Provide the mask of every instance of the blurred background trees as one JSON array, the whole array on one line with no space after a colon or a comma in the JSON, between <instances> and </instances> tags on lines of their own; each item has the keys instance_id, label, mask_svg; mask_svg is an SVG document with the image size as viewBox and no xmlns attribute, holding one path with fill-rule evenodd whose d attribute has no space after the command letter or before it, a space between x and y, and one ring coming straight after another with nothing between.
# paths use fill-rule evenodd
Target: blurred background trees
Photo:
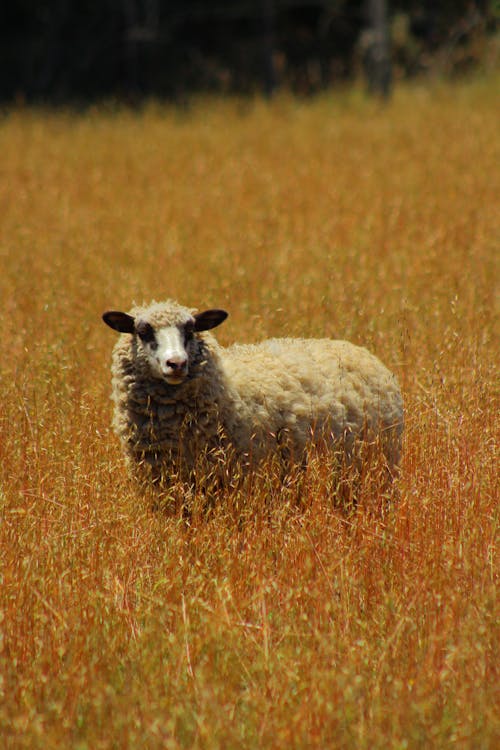
<instances>
[{"instance_id":1,"label":"blurred background trees","mask_svg":"<svg viewBox=\"0 0 500 750\"><path fill-rule=\"evenodd\" d=\"M364 72L369 90L388 96L392 80L428 72L453 76L490 62L494 54L499 12L498 0L402 0L390 2L383 0L99 0L3 0L0 9L0 100L61 102L113 97L132 101L151 95L177 99L197 91L253 93L257 91L271 94L281 86L304 95L353 79Z\"/></svg>"}]
</instances>

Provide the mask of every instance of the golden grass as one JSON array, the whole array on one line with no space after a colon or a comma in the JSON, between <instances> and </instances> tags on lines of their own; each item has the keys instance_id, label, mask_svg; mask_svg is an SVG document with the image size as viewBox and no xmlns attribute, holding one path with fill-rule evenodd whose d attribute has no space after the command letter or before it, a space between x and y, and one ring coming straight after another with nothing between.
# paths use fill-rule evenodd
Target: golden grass
<instances>
[{"instance_id":1,"label":"golden grass","mask_svg":"<svg viewBox=\"0 0 500 750\"><path fill-rule=\"evenodd\" d=\"M301 103L282 97L273 102L198 102L185 114L152 104L142 112L97 111L84 114L8 111L0 123L0 241L2 320L0 435L0 739L4 748L464 748L495 748L499 740L498 475L498 279L500 142L495 107L496 80L429 89L402 88L384 109L355 92ZM168 295L194 307L222 306L232 314L217 336L222 343L280 335L334 336L365 344L399 375L404 392L407 421L398 510L385 519L363 506L349 519L332 509L321 461L309 468L298 508L270 477L222 496L208 519L196 511L190 520L150 512L149 503L126 478L119 447L110 429L109 362L114 336L100 321L101 311Z\"/></svg>"}]
</instances>

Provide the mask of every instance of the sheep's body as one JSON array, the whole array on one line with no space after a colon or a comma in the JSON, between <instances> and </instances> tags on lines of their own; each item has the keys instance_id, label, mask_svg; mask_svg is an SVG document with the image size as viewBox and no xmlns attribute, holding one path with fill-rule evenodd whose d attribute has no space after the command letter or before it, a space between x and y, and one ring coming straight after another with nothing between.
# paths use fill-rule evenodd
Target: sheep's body
<instances>
[{"instance_id":1,"label":"sheep's body","mask_svg":"<svg viewBox=\"0 0 500 750\"><path fill-rule=\"evenodd\" d=\"M112 369L113 379L114 427L134 465L150 468L153 478L175 476L192 477L200 455L217 460L226 451L243 464L254 464L277 450L300 461L308 444L322 438L341 445L348 458L357 439L380 438L389 470L398 465L403 421L402 399L396 379L382 363L365 349L347 342L324 339L269 339L258 344L221 347L210 333L196 332L185 346L186 361L171 366L188 370L181 383L169 384L164 378L152 373L146 345L133 326L149 324L158 337L159 329L180 330L195 319L191 311L170 301L132 310L126 318L132 320L130 332L121 336L114 349ZM108 324L122 331L123 327L107 320Z\"/></svg>"}]
</instances>

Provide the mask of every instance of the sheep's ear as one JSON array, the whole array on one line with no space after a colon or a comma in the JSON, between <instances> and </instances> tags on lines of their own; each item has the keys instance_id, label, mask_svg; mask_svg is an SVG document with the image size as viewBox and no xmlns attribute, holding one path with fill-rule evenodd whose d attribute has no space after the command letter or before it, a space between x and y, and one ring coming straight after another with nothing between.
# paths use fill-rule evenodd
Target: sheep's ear
<instances>
[{"instance_id":1,"label":"sheep's ear","mask_svg":"<svg viewBox=\"0 0 500 750\"><path fill-rule=\"evenodd\" d=\"M133 317L127 313L116 311L108 311L103 314L102 318L105 323L116 331L123 333L135 333L135 322Z\"/></svg>"},{"instance_id":2,"label":"sheep's ear","mask_svg":"<svg viewBox=\"0 0 500 750\"><path fill-rule=\"evenodd\" d=\"M208 330L214 328L219 325L228 317L228 313L226 311L218 309L211 309L194 315L195 321L194 330L198 332Z\"/></svg>"}]
</instances>

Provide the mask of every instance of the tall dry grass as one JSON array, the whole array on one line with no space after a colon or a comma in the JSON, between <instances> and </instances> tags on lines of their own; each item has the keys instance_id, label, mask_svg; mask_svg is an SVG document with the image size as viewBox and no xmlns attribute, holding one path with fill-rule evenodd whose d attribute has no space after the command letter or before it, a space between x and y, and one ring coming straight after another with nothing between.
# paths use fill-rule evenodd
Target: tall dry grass
<instances>
[{"instance_id":1,"label":"tall dry grass","mask_svg":"<svg viewBox=\"0 0 500 750\"><path fill-rule=\"evenodd\" d=\"M499 741L498 474L498 353L499 140L494 79L431 89L400 89L391 105L383 109L354 92L305 102L199 102L187 113L151 104L142 113L101 109L81 115L24 110L5 112L0 124L0 239L2 322L0 429L0 630L0 737L4 748L474 748L493 749ZM169 295L195 307L222 306L232 314L217 336L222 343L279 335L340 336L368 346L399 375L405 397L406 429L399 504L389 517L364 508L348 518L331 507L323 462L311 463L298 507L270 474L220 497L209 518L195 512L190 520L151 512L149 503L127 479L119 447L110 430L109 355L115 338L99 321L102 310Z\"/></svg>"}]
</instances>

